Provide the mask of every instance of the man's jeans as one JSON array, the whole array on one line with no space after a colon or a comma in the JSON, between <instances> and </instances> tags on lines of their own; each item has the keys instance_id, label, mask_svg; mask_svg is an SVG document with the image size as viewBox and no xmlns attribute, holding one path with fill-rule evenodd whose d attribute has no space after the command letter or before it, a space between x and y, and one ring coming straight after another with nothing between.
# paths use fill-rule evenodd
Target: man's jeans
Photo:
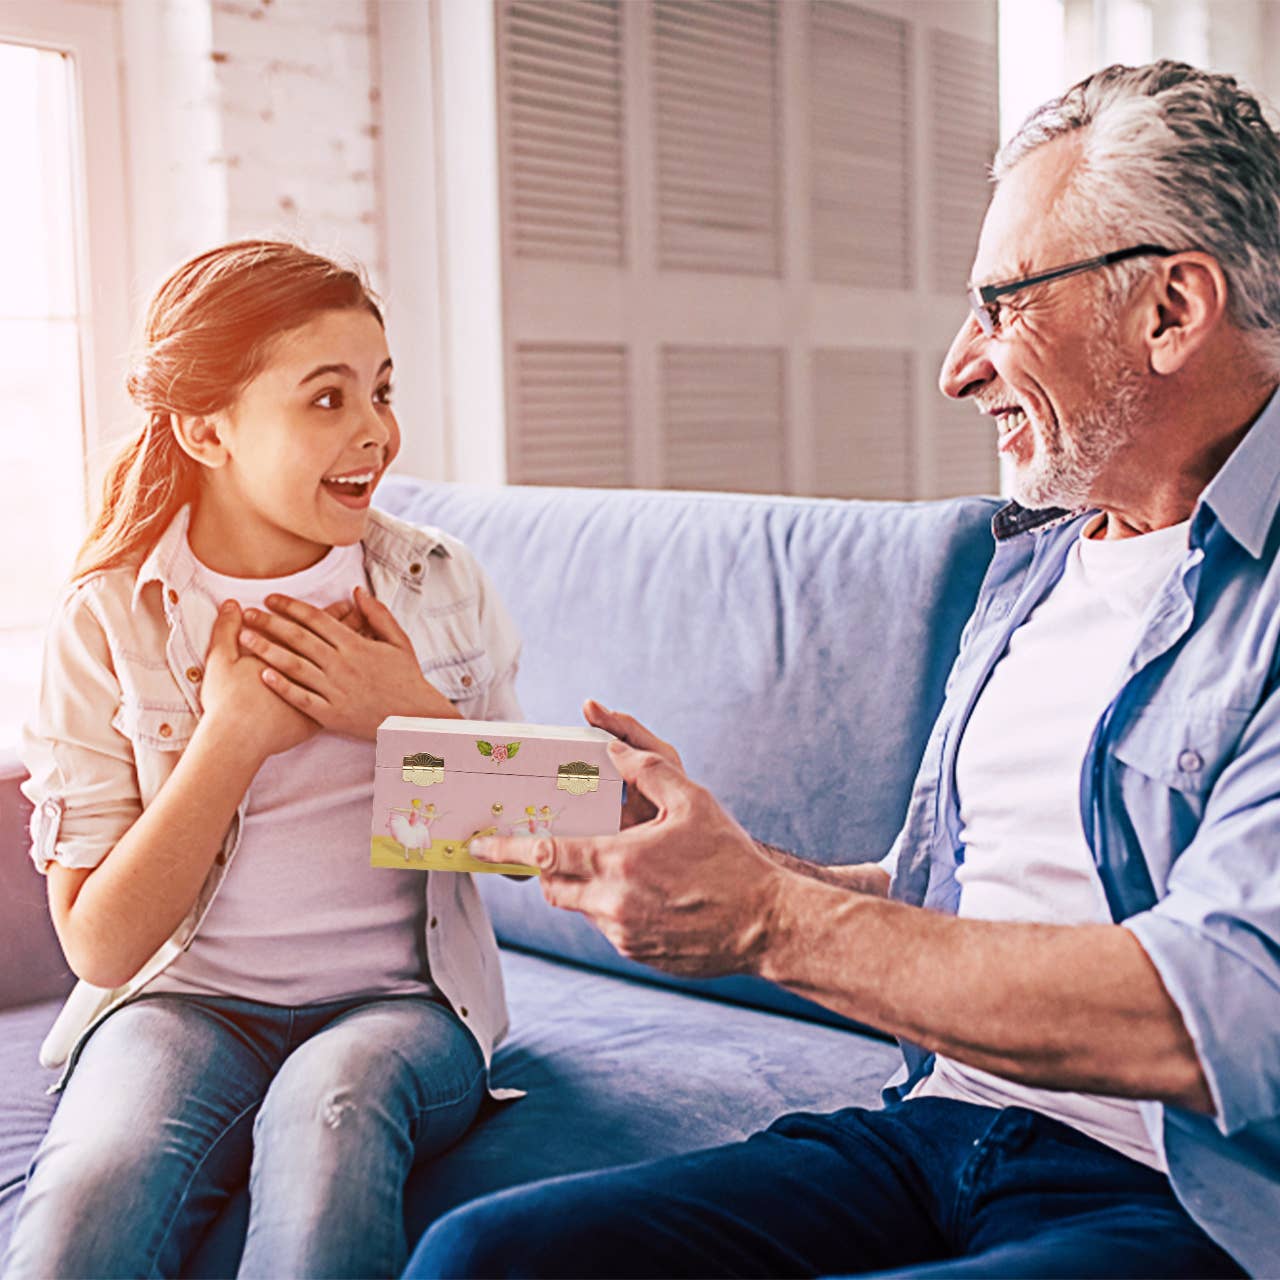
<instances>
[{"instance_id":1,"label":"man's jeans","mask_svg":"<svg viewBox=\"0 0 1280 1280\"><path fill-rule=\"evenodd\" d=\"M396 1276L407 1256L402 1213L404 1182L414 1162L447 1148L469 1128L485 1092L484 1061L473 1037L446 1005L425 997L392 997L288 1008L232 999L159 995L142 997L109 1016L86 1043L32 1167L4 1267L4 1277L173 1276L237 1187L250 1176L250 1217L240 1276Z\"/></svg>"},{"instance_id":2,"label":"man's jeans","mask_svg":"<svg viewBox=\"0 0 1280 1280\"><path fill-rule=\"evenodd\" d=\"M998 1110L945 1099L922 1098L877 1112L850 1108L830 1115L791 1114L743 1143L599 1173L555 1179L474 1201L439 1220L422 1241L405 1274L415 1277L610 1277L879 1275L935 1277L1238 1276L1244 1274L1189 1218L1173 1197L1167 1178L1056 1121L1019 1107Z\"/></svg>"}]
</instances>

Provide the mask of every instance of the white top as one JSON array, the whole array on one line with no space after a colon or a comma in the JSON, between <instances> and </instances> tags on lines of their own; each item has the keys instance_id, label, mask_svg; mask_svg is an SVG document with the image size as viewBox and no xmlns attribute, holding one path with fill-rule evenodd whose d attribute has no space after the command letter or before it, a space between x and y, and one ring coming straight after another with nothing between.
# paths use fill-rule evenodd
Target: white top
<instances>
[{"instance_id":1,"label":"white top","mask_svg":"<svg viewBox=\"0 0 1280 1280\"><path fill-rule=\"evenodd\" d=\"M147 986L147 991L230 996L279 1005L296 1006L361 995L434 992L428 978L424 936L425 872L373 870L368 857L375 762L375 744L322 730L296 747L268 758L251 782L241 842L223 882L190 946ZM244 607L264 608L267 594L286 594L321 607L350 596L357 584L368 589L362 547L333 547L318 563L298 573L275 579L236 579L199 566L196 584L218 604L232 596Z\"/></svg>"},{"instance_id":2,"label":"white top","mask_svg":"<svg viewBox=\"0 0 1280 1280\"><path fill-rule=\"evenodd\" d=\"M1097 721L1118 690L1124 669L1138 640L1147 608L1187 548L1188 522L1127 539L1101 540L1089 537L1099 524L1092 521L1070 553L1061 580L1013 635L975 706L958 749L956 767L964 861L956 874L962 889L958 913L961 917L1062 924L1111 923L1110 911L1084 835L1080 810L1080 773ZM918 1085L911 1096L946 1096L994 1107L1017 1105L1043 1112L1152 1167L1166 1168L1152 1106L1130 1100L1026 1087L938 1055L933 1073ZM1143 1106L1153 1118L1149 1133Z\"/></svg>"}]
</instances>

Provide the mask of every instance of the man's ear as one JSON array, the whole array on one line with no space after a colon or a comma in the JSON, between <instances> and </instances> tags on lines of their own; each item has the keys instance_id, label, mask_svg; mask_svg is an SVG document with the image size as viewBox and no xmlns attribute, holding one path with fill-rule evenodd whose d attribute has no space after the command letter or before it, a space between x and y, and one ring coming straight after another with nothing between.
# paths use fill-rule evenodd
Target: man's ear
<instances>
[{"instance_id":1,"label":"man's ear","mask_svg":"<svg viewBox=\"0 0 1280 1280\"><path fill-rule=\"evenodd\" d=\"M1154 282L1154 293L1144 335L1153 372L1166 375L1176 373L1203 347L1225 319L1228 291L1226 277L1219 263L1212 256L1196 251L1179 252L1162 263Z\"/></svg>"},{"instance_id":2,"label":"man's ear","mask_svg":"<svg viewBox=\"0 0 1280 1280\"><path fill-rule=\"evenodd\" d=\"M195 461L212 469L220 468L228 461L229 454L223 439L223 421L221 415L185 415L173 414L172 418L173 430L176 440L185 453Z\"/></svg>"}]
</instances>

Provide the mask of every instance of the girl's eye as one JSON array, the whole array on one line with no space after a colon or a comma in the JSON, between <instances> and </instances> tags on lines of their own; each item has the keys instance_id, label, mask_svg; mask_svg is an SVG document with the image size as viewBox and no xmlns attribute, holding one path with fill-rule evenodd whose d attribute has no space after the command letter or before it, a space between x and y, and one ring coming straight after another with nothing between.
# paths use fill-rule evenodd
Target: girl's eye
<instances>
[{"instance_id":1,"label":"girl's eye","mask_svg":"<svg viewBox=\"0 0 1280 1280\"><path fill-rule=\"evenodd\" d=\"M386 383L379 387L375 392L374 399L376 403L383 405L391 405L393 396L393 389L391 383Z\"/></svg>"},{"instance_id":2,"label":"girl's eye","mask_svg":"<svg viewBox=\"0 0 1280 1280\"><path fill-rule=\"evenodd\" d=\"M341 409L343 402L341 391L335 388L331 388L324 391L313 400L312 404L321 409L330 410Z\"/></svg>"}]
</instances>

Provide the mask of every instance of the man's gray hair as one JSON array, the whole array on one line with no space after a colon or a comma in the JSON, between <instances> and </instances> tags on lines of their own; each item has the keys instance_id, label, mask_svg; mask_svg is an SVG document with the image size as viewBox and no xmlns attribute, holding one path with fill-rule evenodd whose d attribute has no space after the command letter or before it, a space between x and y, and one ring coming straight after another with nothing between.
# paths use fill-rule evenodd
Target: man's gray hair
<instances>
[{"instance_id":1,"label":"man's gray hair","mask_svg":"<svg viewBox=\"0 0 1280 1280\"><path fill-rule=\"evenodd\" d=\"M1261 103L1231 77L1164 60L1140 67L1111 66L1092 75L1036 110L997 154L991 173L997 183L1032 150L1065 135L1081 131L1082 157L1055 213L1081 236L1082 256L1142 243L1205 251L1219 261L1228 281L1228 318L1253 337L1256 351L1271 372L1280 372L1280 142L1265 118ZM1108 294L1118 301L1151 269L1149 260L1135 260L1109 270Z\"/></svg>"}]
</instances>

